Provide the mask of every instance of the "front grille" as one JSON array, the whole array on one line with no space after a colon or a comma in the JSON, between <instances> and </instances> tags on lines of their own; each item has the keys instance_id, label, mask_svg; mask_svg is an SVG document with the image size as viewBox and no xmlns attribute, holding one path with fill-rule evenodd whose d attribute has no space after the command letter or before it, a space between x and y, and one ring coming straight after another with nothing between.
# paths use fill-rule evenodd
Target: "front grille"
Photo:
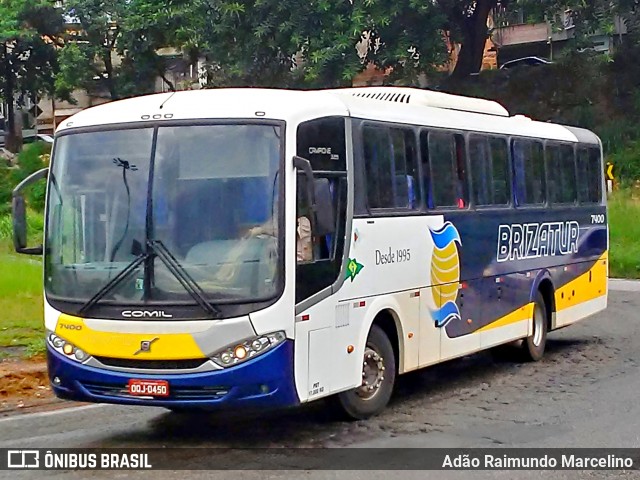
<instances>
[{"instance_id":1,"label":"front grille","mask_svg":"<svg viewBox=\"0 0 640 480\"><path fill-rule=\"evenodd\" d=\"M219 400L229 393L228 387L218 386L192 387L178 387L169 385L169 397L155 397L160 400ZM91 382L81 382L82 386L93 395L126 398L146 398L141 396L130 395L126 384L110 384Z\"/></svg>"},{"instance_id":2,"label":"front grille","mask_svg":"<svg viewBox=\"0 0 640 480\"><path fill-rule=\"evenodd\" d=\"M119 368L144 369L155 369L159 370L163 369L170 370L179 370L196 369L208 361L208 358L176 360L140 360L122 359L96 356L95 358L104 365Z\"/></svg>"}]
</instances>

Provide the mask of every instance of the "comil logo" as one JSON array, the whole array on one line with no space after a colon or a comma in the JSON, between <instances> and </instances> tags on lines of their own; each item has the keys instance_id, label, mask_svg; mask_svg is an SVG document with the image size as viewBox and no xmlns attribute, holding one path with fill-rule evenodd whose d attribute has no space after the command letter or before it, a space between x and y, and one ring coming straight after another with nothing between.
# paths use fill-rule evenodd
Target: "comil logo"
<instances>
[{"instance_id":1,"label":"comil logo","mask_svg":"<svg viewBox=\"0 0 640 480\"><path fill-rule=\"evenodd\" d=\"M173 318L172 314L168 314L164 311L157 311L135 310L127 310L122 312L122 316L126 318Z\"/></svg>"},{"instance_id":2,"label":"comil logo","mask_svg":"<svg viewBox=\"0 0 640 480\"><path fill-rule=\"evenodd\" d=\"M39 450L8 450L7 455L7 467L10 469L22 469L39 468Z\"/></svg>"}]
</instances>

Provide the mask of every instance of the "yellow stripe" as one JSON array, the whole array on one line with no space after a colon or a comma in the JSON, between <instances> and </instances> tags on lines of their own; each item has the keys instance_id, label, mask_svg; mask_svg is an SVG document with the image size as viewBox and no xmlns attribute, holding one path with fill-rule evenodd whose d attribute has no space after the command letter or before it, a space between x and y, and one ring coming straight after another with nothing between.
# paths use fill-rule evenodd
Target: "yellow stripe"
<instances>
[{"instance_id":1,"label":"yellow stripe","mask_svg":"<svg viewBox=\"0 0 640 480\"><path fill-rule=\"evenodd\" d=\"M486 331L522 321L531 319L533 315L533 303L530 303L522 307L521 307L514 311L477 330L477 332L481 332Z\"/></svg>"},{"instance_id":2,"label":"yellow stripe","mask_svg":"<svg viewBox=\"0 0 640 480\"><path fill-rule=\"evenodd\" d=\"M607 277L608 267L608 252L605 252L589 271L555 291L556 311L564 309L586 301L588 301L606 294ZM533 314L533 302L512 312L477 330L479 332L485 331L489 330L532 318ZM591 281L588 279L591 271Z\"/></svg>"},{"instance_id":3,"label":"yellow stripe","mask_svg":"<svg viewBox=\"0 0 640 480\"><path fill-rule=\"evenodd\" d=\"M434 248L433 253L433 258L441 262L447 262L455 259L457 264L458 256L459 256L457 250L453 249L440 249ZM446 257L443 255L448 255Z\"/></svg>"},{"instance_id":4,"label":"yellow stripe","mask_svg":"<svg viewBox=\"0 0 640 480\"><path fill-rule=\"evenodd\" d=\"M443 273L445 274L453 272L457 272L459 271L459 267L458 263L449 268L441 268L440 264L432 263L432 270L438 273Z\"/></svg>"},{"instance_id":5,"label":"yellow stripe","mask_svg":"<svg viewBox=\"0 0 640 480\"><path fill-rule=\"evenodd\" d=\"M555 296L556 312L596 298L605 295L607 291L608 265L608 252L605 252L596 262L590 270L556 290ZM569 265L568 268L577 268L577 266Z\"/></svg>"},{"instance_id":6,"label":"yellow stripe","mask_svg":"<svg viewBox=\"0 0 640 480\"><path fill-rule=\"evenodd\" d=\"M446 269L454 266L459 264L459 259L455 244L452 244L444 249L440 250L435 249L432 258L432 264L436 264Z\"/></svg>"},{"instance_id":7,"label":"yellow stripe","mask_svg":"<svg viewBox=\"0 0 640 480\"><path fill-rule=\"evenodd\" d=\"M58 319L55 333L64 339L70 342L90 355L127 359L150 360L169 360L202 358L206 357L200 349L191 334L179 333L181 334L134 333L104 332L88 328L83 319L63 314ZM150 341L156 339L151 345L150 351L136 354L140 349L142 341Z\"/></svg>"},{"instance_id":8,"label":"yellow stripe","mask_svg":"<svg viewBox=\"0 0 640 480\"><path fill-rule=\"evenodd\" d=\"M447 274L439 275L436 271L432 270L431 273L431 284L435 286L436 285L455 283L455 288L458 288L459 275L459 271L451 272Z\"/></svg>"}]
</instances>

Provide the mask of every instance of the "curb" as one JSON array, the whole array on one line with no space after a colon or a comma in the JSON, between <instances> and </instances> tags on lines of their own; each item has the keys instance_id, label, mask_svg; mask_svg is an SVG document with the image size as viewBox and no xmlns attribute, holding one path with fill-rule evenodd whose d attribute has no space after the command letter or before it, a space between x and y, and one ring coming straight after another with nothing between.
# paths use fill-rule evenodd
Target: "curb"
<instances>
[{"instance_id":1,"label":"curb","mask_svg":"<svg viewBox=\"0 0 640 480\"><path fill-rule=\"evenodd\" d=\"M640 280L621 279L615 278L609 278L609 290L614 291L624 291L629 292L640 291Z\"/></svg>"}]
</instances>

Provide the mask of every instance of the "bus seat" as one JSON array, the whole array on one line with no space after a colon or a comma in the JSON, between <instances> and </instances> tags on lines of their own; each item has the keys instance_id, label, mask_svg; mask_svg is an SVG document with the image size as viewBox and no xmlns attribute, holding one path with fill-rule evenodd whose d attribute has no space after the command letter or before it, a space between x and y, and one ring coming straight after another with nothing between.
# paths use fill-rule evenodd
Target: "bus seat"
<instances>
[{"instance_id":1,"label":"bus seat","mask_svg":"<svg viewBox=\"0 0 640 480\"><path fill-rule=\"evenodd\" d=\"M415 181L412 175L396 175L395 202L395 207L404 207L414 209L416 205Z\"/></svg>"},{"instance_id":2,"label":"bus seat","mask_svg":"<svg viewBox=\"0 0 640 480\"><path fill-rule=\"evenodd\" d=\"M216 274L226 271L232 275L231 284L240 285L247 287L251 286L255 287L260 278L269 276L269 263L265 255L268 244L264 242L273 242L272 237L253 237L240 239L207 241L194 245L186 255L185 262L188 266L207 266L212 268L207 270L216 272Z\"/></svg>"}]
</instances>

